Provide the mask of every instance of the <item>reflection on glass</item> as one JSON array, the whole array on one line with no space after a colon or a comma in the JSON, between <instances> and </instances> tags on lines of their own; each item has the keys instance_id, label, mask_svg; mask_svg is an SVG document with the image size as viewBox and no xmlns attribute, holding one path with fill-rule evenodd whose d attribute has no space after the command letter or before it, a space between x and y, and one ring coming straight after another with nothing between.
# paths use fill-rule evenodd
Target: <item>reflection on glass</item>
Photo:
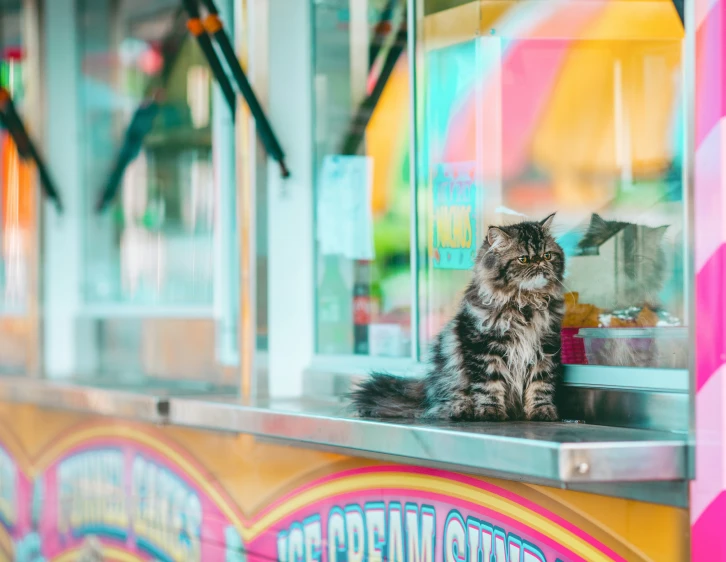
<instances>
[{"instance_id":1,"label":"reflection on glass","mask_svg":"<svg viewBox=\"0 0 726 562\"><path fill-rule=\"evenodd\" d=\"M686 344L684 286L684 195L681 171L683 122L681 58L683 27L671 0L644 3L614 2L568 2L550 5L533 0L508 4L477 2L476 17L465 17L474 4L438 11L434 3L424 17L423 101L420 113L422 176L419 188L420 209L428 219L420 221L420 291L422 302L421 341L425 346L451 316L469 275L472 253L477 248L487 225L558 213L554 228L568 258L565 286L567 309L561 336L564 363L686 368Z\"/></svg>"},{"instance_id":2,"label":"reflection on glass","mask_svg":"<svg viewBox=\"0 0 726 562\"><path fill-rule=\"evenodd\" d=\"M126 169L120 193L111 209L104 215L92 215L87 223L86 256L87 279L84 289L87 302L98 304L129 303L186 306L212 306L213 205L215 190L212 168L211 107L211 76L203 57L192 38L183 41L175 52L163 52L162 46L169 35L175 33L177 7L175 3L156 0L156 10L141 9L132 2L121 2L118 10L112 10L110 2L87 3L83 21L82 106L85 120L85 174L86 198L90 207L97 201L99 191L105 184L118 154L132 115L147 94L150 83L164 86L163 104L150 132L144 139L138 155Z\"/></svg>"},{"instance_id":3,"label":"reflection on glass","mask_svg":"<svg viewBox=\"0 0 726 562\"><path fill-rule=\"evenodd\" d=\"M34 334L30 308L36 297L32 272L37 251L35 247L36 217L34 210L36 205L35 172L31 165L21 160L15 145L7 131L0 127L0 358L0 372L21 373L27 371ZM0 85L10 93L21 116L26 117L29 109L25 104L27 54L22 34L24 28L22 3L18 0L3 2L0 12Z\"/></svg>"},{"instance_id":4,"label":"reflection on glass","mask_svg":"<svg viewBox=\"0 0 726 562\"><path fill-rule=\"evenodd\" d=\"M0 229L0 301L2 305L0 311L5 314L17 315L25 312L30 289L29 268L31 232L35 224L32 210L34 203L34 172L29 164L21 160L10 134L0 127L0 218L2 222ZM6 3L0 12L0 86L9 91L19 111L23 113L25 55L21 32L23 26L21 1Z\"/></svg>"},{"instance_id":5,"label":"reflection on glass","mask_svg":"<svg viewBox=\"0 0 726 562\"><path fill-rule=\"evenodd\" d=\"M346 1L314 4L316 148L317 179L316 200L317 282L317 352L329 355L349 354L393 357L410 356L411 281L410 276L410 203L408 143L410 96L407 58L405 52L405 2L377 1L368 3L368 11L355 12L355 4Z\"/></svg>"},{"instance_id":6,"label":"reflection on glass","mask_svg":"<svg viewBox=\"0 0 726 562\"><path fill-rule=\"evenodd\" d=\"M221 283L215 275L235 275L234 259L221 258L221 272L217 267L220 226L217 206L221 197L225 212L237 206L217 184L219 176L233 183L235 173L227 168L227 151L215 152L213 128L231 132L227 141L232 142L231 113L223 106L224 118L215 114L211 72L193 36L186 31L178 0L120 1L83 0L79 2L80 100L84 215L82 291L83 305L77 328L86 347L79 361L81 374L102 373L116 382L163 379L194 379L212 383L236 382L236 373L219 362L234 363L230 342L236 349L236 322L214 314L223 283L237 290L237 282ZM136 146L124 144L137 107L153 98L160 104L149 131ZM105 212L96 212L95 207L121 152L131 146L132 157L124 170L117 195ZM213 167L213 152L220 168Z\"/></svg>"}]
</instances>

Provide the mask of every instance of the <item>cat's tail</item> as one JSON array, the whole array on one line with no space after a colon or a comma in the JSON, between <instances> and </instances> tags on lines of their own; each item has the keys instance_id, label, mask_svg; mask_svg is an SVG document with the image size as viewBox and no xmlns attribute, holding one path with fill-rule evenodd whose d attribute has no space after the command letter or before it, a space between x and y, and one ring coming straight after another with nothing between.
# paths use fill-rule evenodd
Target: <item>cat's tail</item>
<instances>
[{"instance_id":1,"label":"cat's tail","mask_svg":"<svg viewBox=\"0 0 726 562\"><path fill-rule=\"evenodd\" d=\"M361 417L396 418L415 418L421 416L424 410L425 388L423 380L419 379L400 377L385 373L373 373L369 377L357 385L350 395L353 410Z\"/></svg>"}]
</instances>

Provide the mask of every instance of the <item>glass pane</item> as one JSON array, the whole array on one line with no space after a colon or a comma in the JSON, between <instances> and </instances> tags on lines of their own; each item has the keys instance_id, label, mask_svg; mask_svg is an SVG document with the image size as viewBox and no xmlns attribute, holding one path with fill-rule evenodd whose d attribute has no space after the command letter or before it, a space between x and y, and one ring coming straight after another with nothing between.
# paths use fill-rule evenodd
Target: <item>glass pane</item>
<instances>
[{"instance_id":1,"label":"glass pane","mask_svg":"<svg viewBox=\"0 0 726 562\"><path fill-rule=\"evenodd\" d=\"M683 78L681 64L683 26L670 0L648 2L602 1L552 3L530 0L519 2L473 2L440 11L432 1L423 20L423 101L420 114L422 177L419 187L421 221L419 278L422 303L421 342L426 346L455 312L488 226L542 218L557 210L553 231L566 254L566 313L562 335L562 354L564 363L686 368L687 346L684 255L686 233L683 174Z\"/></svg>"},{"instance_id":2,"label":"glass pane","mask_svg":"<svg viewBox=\"0 0 726 562\"><path fill-rule=\"evenodd\" d=\"M212 136L211 74L193 38L189 36L170 57L177 57L169 70L163 104L136 157L127 165L118 198L107 212L90 216L86 226L86 281L83 288L86 302L96 304L133 303L147 305L211 306L213 297L213 251L214 185L212 171ZM163 66L162 45L164 39L174 32L178 3L167 0L148 2L83 2L83 17L81 21L81 103L85 136L83 166L86 201L90 209L97 203L101 189L107 185L134 112L153 85Z\"/></svg>"},{"instance_id":3,"label":"glass pane","mask_svg":"<svg viewBox=\"0 0 726 562\"><path fill-rule=\"evenodd\" d=\"M317 269L317 352L325 355L352 354L368 356L410 356L411 275L410 268L410 200L408 143L410 96L406 43L404 2L370 1L366 4L338 0L314 3L315 145L317 173L316 195Z\"/></svg>"},{"instance_id":4,"label":"glass pane","mask_svg":"<svg viewBox=\"0 0 726 562\"><path fill-rule=\"evenodd\" d=\"M212 74L193 36L187 32L178 0L83 0L78 3L79 82L82 153L81 173L84 210L82 229L83 267L81 283L82 305L78 321L79 338L97 351L90 361L86 350L79 352L79 368L119 380L158 379L202 379L208 382L236 382L236 369L226 368L222 363L234 363L237 322L214 313L221 308L236 316L237 308L233 294L222 295L222 287L236 291L238 248L235 225L233 124L230 110L214 101ZM124 158L116 195L105 210L96 210L103 191L113 184L113 172ZM137 114L137 110L152 99L158 100L155 110ZM148 132L138 133L145 127L134 128L146 118L150 124Z\"/></svg>"},{"instance_id":5,"label":"glass pane","mask_svg":"<svg viewBox=\"0 0 726 562\"><path fill-rule=\"evenodd\" d=\"M0 358L0 371L14 374L25 373L33 361L36 324L33 320L31 304L37 302L37 293L34 281L37 252L37 220L35 212L37 197L34 167L21 159L9 132L0 126ZM27 116L33 113L33 108L27 107L25 94L27 89L26 80L31 79L27 70L28 55L23 37L24 25L24 12L21 0L6 0L0 3L0 86L9 92L15 106L28 128Z\"/></svg>"}]
</instances>

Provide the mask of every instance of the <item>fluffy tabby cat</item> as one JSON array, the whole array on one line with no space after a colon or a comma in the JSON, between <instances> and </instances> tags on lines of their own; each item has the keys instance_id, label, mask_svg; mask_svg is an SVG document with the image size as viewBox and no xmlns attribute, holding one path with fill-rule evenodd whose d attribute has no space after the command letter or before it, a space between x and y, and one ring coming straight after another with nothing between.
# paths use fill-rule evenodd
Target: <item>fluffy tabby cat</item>
<instances>
[{"instance_id":1,"label":"fluffy tabby cat","mask_svg":"<svg viewBox=\"0 0 726 562\"><path fill-rule=\"evenodd\" d=\"M560 378L560 327L564 309L561 283L564 270L564 253L549 232L554 214L539 222L524 222L510 226L490 227L476 258L473 274L457 313L437 337L432 345L429 371L423 379L403 378L384 373L374 373L354 390L351 397L355 409L360 416L500 421L521 419L547 421L559 419L553 396Z\"/></svg>"}]
</instances>

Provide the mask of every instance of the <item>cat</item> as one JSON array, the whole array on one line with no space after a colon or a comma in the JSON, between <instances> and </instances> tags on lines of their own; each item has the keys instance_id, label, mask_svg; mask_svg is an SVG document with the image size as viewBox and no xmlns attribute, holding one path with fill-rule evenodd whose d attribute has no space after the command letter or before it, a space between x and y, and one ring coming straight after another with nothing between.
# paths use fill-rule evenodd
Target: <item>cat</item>
<instances>
[{"instance_id":1,"label":"cat","mask_svg":"<svg viewBox=\"0 0 726 562\"><path fill-rule=\"evenodd\" d=\"M660 294L667 280L668 269L664 241L667 225L654 227L623 221L606 220L593 212L587 231L578 244L578 251L589 259L615 260L614 264L593 263L583 269L601 277L608 266L614 267L612 289L608 291L602 289L603 285L594 278L580 280L591 287L600 287L601 294L596 295L597 303L611 313L628 309L633 316L645 307L657 313L662 307ZM658 366L662 355L667 352L656 338L640 338L615 337L594 343L590 351L589 362L614 366L651 367ZM613 255L601 255L600 249L612 239Z\"/></svg>"},{"instance_id":2,"label":"cat","mask_svg":"<svg viewBox=\"0 0 726 562\"><path fill-rule=\"evenodd\" d=\"M555 392L561 378L560 353L560 328L564 310L563 291L564 253L551 234L553 214L538 222L527 221L508 226L491 226L477 253L472 277L456 314L432 343L428 374L422 379L404 378L385 373L373 373L351 392L352 405L357 414L364 417L502 421L509 420L557 421L558 413L555 403Z\"/></svg>"},{"instance_id":3,"label":"cat","mask_svg":"<svg viewBox=\"0 0 726 562\"><path fill-rule=\"evenodd\" d=\"M581 255L598 255L600 247L613 237L617 248L618 262L614 272L614 287L611 294L601 296L602 302L597 304L612 310L646 306L656 310L660 305L659 294L665 285L667 274L667 262L663 244L664 236L668 226L652 227L629 222L606 220L593 212L587 231L578 244L578 249ZM587 269L597 275L600 267L588 267ZM587 285L597 286L596 282Z\"/></svg>"}]
</instances>

